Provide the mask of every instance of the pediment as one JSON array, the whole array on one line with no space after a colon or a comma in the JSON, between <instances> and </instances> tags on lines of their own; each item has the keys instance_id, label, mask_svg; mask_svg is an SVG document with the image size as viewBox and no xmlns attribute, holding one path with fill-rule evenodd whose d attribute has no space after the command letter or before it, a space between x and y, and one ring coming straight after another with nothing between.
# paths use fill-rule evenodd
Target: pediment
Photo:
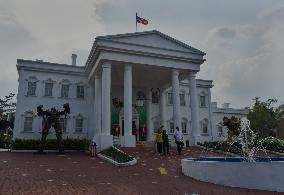
<instances>
[{"instance_id":1,"label":"pediment","mask_svg":"<svg viewBox=\"0 0 284 195\"><path fill-rule=\"evenodd\" d=\"M159 48L174 50L186 52L192 52L201 55L205 55L205 53L184 43L173 38L158 31L154 30L154 31L139 32L116 35L112 35L97 37L98 39L109 40L118 42L123 43L132 44L145 46Z\"/></svg>"}]
</instances>

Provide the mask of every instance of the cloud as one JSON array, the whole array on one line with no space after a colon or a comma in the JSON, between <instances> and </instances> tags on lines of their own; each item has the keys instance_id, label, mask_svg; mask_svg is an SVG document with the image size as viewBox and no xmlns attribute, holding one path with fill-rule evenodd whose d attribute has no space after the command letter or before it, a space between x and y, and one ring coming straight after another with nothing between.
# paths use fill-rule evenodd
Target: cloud
<instances>
[{"instance_id":1,"label":"cloud","mask_svg":"<svg viewBox=\"0 0 284 195\"><path fill-rule=\"evenodd\" d=\"M59 1L53 0L49 1L41 0L28 0L24 2L19 0L9 1L0 1L0 67L2 71L0 73L0 83L1 85L0 98L12 91L17 93L17 77L16 62L17 58L29 59L33 60L38 59L42 59L46 61L65 63L70 63L70 58L67 59L66 57L77 51L82 55L77 58L82 66L85 59L87 55L83 51L89 51L96 36L104 33L104 26L100 21L97 11L93 9L94 1L88 0L83 1L71 0L65 0Z\"/></svg>"},{"instance_id":2,"label":"cloud","mask_svg":"<svg viewBox=\"0 0 284 195\"><path fill-rule=\"evenodd\" d=\"M283 102L284 91L281 90L284 79L282 75L284 71L282 55L284 51L284 40L283 36L284 30L284 25L280 18L283 18L284 8L279 8L268 13L261 15L255 23L231 26L224 26L211 29L208 34L206 42L207 48L209 66L207 66L205 72L213 78L215 82L215 86L213 91L214 97L220 101L233 101L235 106L248 105L253 97L258 96L265 98L276 98Z\"/></svg>"}]
</instances>

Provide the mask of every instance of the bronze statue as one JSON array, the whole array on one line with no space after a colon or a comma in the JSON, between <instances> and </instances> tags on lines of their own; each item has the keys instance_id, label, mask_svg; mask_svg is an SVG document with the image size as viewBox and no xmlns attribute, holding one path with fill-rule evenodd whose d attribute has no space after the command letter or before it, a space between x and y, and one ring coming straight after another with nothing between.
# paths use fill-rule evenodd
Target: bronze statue
<instances>
[{"instance_id":1,"label":"bronze statue","mask_svg":"<svg viewBox=\"0 0 284 195\"><path fill-rule=\"evenodd\" d=\"M62 137L62 131L60 123L60 116L64 114L66 119L67 114L70 114L70 108L68 103L67 103L63 105L64 110L62 111L57 111L53 106L50 111L48 110L44 111L43 109L43 105L38 106L37 109L37 115L43 117L42 137L40 143L38 152L41 153L43 153L46 138L49 132L49 130L52 126L55 129L56 133L57 140L59 152L63 152Z\"/></svg>"}]
</instances>

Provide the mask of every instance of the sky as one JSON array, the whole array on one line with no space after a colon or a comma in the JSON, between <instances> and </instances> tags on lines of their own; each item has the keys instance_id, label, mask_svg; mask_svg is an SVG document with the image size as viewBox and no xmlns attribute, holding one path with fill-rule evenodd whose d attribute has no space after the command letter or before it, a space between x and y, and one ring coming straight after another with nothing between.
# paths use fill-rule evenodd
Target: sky
<instances>
[{"instance_id":1,"label":"sky","mask_svg":"<svg viewBox=\"0 0 284 195\"><path fill-rule=\"evenodd\" d=\"M219 106L226 102L230 102L232 107L241 108L252 105L254 97L261 97L261 101L270 98L277 98L279 103L284 103L284 65L283 61L284 47L284 0L278 0L175 0L94 0L0 0L0 99L11 92L17 93L18 81L18 75L16 67L17 59L26 59L33 60L40 59L51 62L71 64L71 54L75 52L78 56L77 64L84 66L90 50L96 36L124 33L135 32L135 13L149 21L148 26L138 25L138 31L157 30L186 43L205 52L206 61L202 66L197 78L213 80L212 101L217 101Z\"/></svg>"}]
</instances>

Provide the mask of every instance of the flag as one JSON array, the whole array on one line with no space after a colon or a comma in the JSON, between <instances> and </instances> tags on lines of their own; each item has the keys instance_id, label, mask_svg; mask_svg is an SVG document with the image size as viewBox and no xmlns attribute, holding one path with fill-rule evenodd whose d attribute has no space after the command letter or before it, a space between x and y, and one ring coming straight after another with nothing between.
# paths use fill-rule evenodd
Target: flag
<instances>
[{"instance_id":1,"label":"flag","mask_svg":"<svg viewBox=\"0 0 284 195\"><path fill-rule=\"evenodd\" d=\"M136 12L136 25L137 27L137 23L142 23L140 24L147 25L148 24L148 20L145 19L138 16Z\"/></svg>"}]
</instances>

